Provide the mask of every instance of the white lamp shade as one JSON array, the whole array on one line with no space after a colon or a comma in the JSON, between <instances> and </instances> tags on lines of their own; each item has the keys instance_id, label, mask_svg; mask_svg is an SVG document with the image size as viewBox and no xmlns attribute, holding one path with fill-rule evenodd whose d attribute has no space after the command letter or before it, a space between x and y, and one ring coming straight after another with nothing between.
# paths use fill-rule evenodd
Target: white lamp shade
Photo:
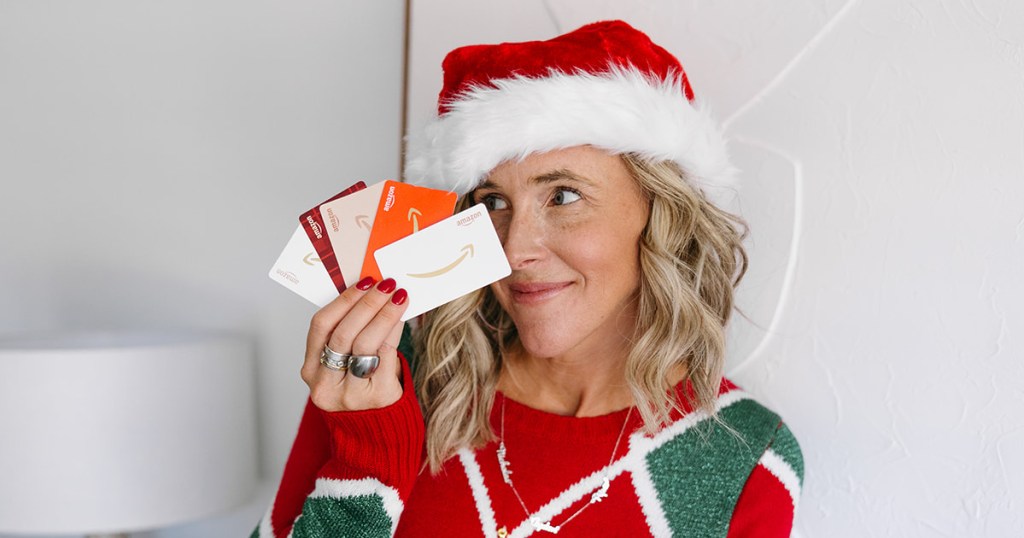
<instances>
[{"instance_id":1,"label":"white lamp shade","mask_svg":"<svg viewBox=\"0 0 1024 538\"><path fill-rule=\"evenodd\" d=\"M0 533L60 533L121 532L158 527L206 517L245 503L256 486L256 473L253 347L243 339L217 334L84 334L0 339Z\"/></svg>"}]
</instances>

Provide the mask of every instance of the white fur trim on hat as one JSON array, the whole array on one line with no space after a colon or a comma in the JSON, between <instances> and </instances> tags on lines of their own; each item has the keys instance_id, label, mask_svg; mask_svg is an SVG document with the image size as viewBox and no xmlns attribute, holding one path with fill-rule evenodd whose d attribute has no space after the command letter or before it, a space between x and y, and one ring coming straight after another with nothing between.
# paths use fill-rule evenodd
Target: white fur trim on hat
<instances>
[{"instance_id":1,"label":"white fur trim on hat","mask_svg":"<svg viewBox=\"0 0 1024 538\"><path fill-rule=\"evenodd\" d=\"M699 185L718 187L732 185L735 170L729 163L724 139L716 123L703 105L688 101L679 79L657 80L633 68L615 68L600 74L553 72L545 78L517 77L490 81L493 87L473 87L448 104L448 111L409 136L405 177L411 183L465 194L476 187L492 169L506 160L523 158L527 155L582 145L591 145L614 154L635 153L650 161L674 161Z\"/></svg>"}]
</instances>

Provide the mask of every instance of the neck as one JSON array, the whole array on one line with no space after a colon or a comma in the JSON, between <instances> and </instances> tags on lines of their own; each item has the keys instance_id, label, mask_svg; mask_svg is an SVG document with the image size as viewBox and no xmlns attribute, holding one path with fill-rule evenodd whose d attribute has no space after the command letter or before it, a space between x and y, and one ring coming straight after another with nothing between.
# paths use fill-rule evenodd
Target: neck
<instances>
[{"instance_id":1,"label":"neck","mask_svg":"<svg viewBox=\"0 0 1024 538\"><path fill-rule=\"evenodd\" d=\"M503 357L503 365L498 387L506 396L535 409L566 416L586 417L603 415L632 406L633 399L625 380L625 360L629 348L623 342L618 345L587 346L595 349L581 349L556 357L535 357L517 343Z\"/></svg>"}]
</instances>

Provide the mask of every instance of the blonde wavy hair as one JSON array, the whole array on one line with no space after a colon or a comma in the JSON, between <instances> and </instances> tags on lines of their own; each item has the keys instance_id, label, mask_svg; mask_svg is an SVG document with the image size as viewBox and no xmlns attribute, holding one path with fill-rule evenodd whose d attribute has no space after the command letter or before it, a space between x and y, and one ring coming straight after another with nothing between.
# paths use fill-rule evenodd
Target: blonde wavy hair
<instances>
[{"instance_id":1,"label":"blonde wavy hair","mask_svg":"<svg viewBox=\"0 0 1024 538\"><path fill-rule=\"evenodd\" d=\"M690 406L715 416L715 402L723 374L725 346L725 327L733 309L734 290L746 271L748 259L742 244L748 226L738 217L713 205L673 162L647 162L631 153L620 156L650 204L650 217L640 237L639 262L641 277L633 348L626 358L626 381L649 434L655 432L670 421L671 411L683 408L669 380L681 367L693 390L686 395ZM444 462L462 447L476 448L494 439L489 419L505 350L518 337L514 325L487 286L428 313L415 336L415 383L427 425L427 465L435 474ZM469 207L472 195L465 195L458 207Z\"/></svg>"}]
</instances>

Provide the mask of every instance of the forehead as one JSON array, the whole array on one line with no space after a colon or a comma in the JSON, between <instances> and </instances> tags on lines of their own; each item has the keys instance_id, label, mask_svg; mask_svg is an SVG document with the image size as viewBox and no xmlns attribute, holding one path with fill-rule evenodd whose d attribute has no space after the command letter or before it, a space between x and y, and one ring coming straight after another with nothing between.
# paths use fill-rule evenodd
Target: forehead
<instances>
[{"instance_id":1,"label":"forehead","mask_svg":"<svg viewBox=\"0 0 1024 538\"><path fill-rule=\"evenodd\" d=\"M562 182L575 183L596 189L635 188L635 182L620 157L589 146L579 146L542 153L531 154L521 159L514 159L501 163L490 172L480 188L512 189L516 188L541 187L554 182Z\"/></svg>"}]
</instances>

